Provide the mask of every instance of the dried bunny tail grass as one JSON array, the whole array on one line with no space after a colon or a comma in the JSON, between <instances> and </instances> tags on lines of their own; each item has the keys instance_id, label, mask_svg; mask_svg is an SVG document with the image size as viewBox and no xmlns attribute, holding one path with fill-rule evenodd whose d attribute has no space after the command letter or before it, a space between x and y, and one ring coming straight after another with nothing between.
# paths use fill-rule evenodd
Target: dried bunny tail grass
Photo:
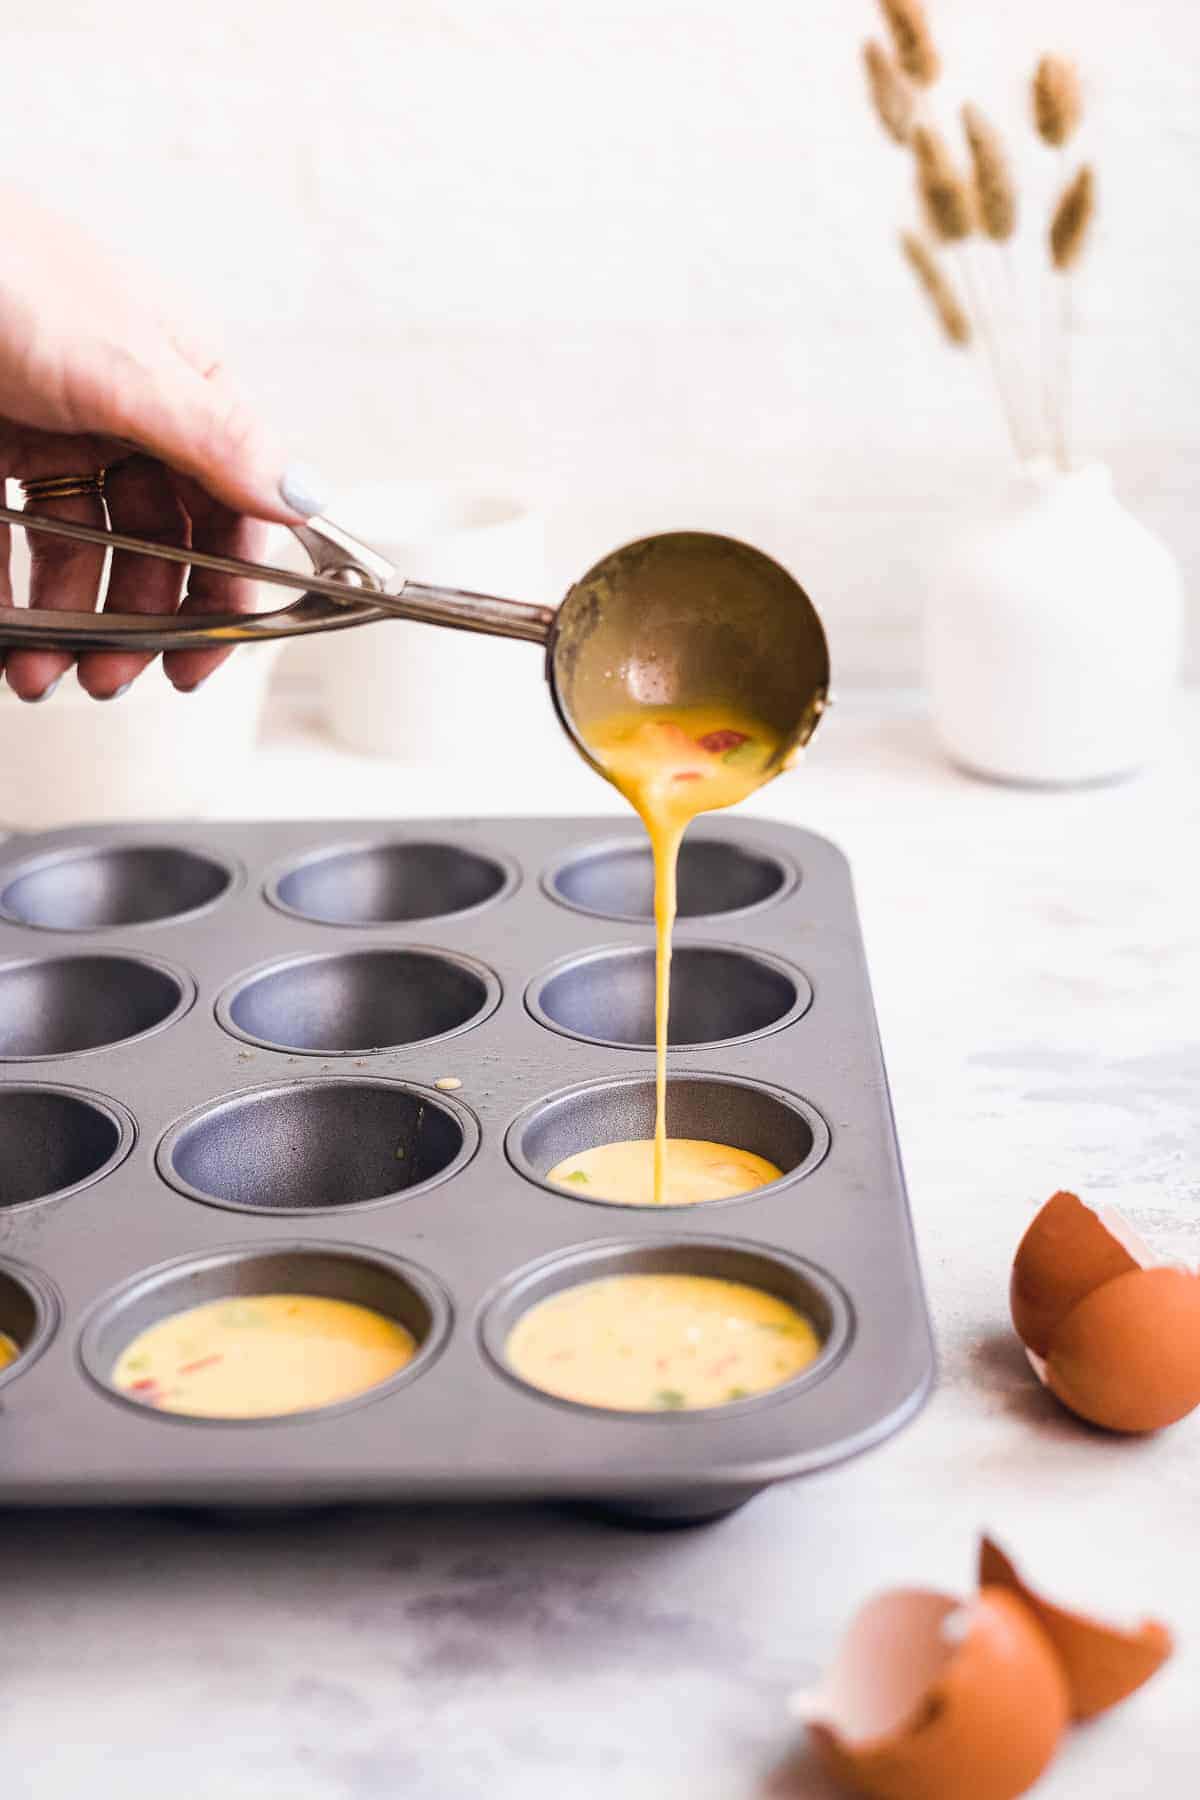
<instances>
[{"instance_id":1,"label":"dried bunny tail grass","mask_svg":"<svg viewBox=\"0 0 1200 1800\"><path fill-rule=\"evenodd\" d=\"M880 0L881 9L894 43L897 59L903 72L920 85L928 85L935 81L940 71L940 59L933 42L921 0Z\"/></svg>"},{"instance_id":2,"label":"dried bunny tail grass","mask_svg":"<svg viewBox=\"0 0 1200 1800\"><path fill-rule=\"evenodd\" d=\"M971 193L968 185L957 169L946 142L939 133L925 126L917 126L913 133L913 145L916 158L918 190L931 228L942 241L956 242L970 235L973 225Z\"/></svg>"},{"instance_id":3,"label":"dried bunny tail grass","mask_svg":"<svg viewBox=\"0 0 1200 1800\"><path fill-rule=\"evenodd\" d=\"M1049 234L1050 253L1054 268L1061 272L1069 271L1081 257L1095 210L1095 181L1091 165L1084 165L1062 193L1052 216Z\"/></svg>"},{"instance_id":4,"label":"dried bunny tail grass","mask_svg":"<svg viewBox=\"0 0 1200 1800\"><path fill-rule=\"evenodd\" d=\"M1032 91L1034 121L1039 136L1049 145L1060 147L1068 141L1078 126L1082 112L1082 93L1077 69L1071 61L1058 55L1047 54L1039 61L1033 78Z\"/></svg>"},{"instance_id":5,"label":"dried bunny tail grass","mask_svg":"<svg viewBox=\"0 0 1200 1800\"><path fill-rule=\"evenodd\" d=\"M871 99L876 113L885 131L899 144L906 144L910 141L915 105L912 91L881 45L870 39L863 46L863 59Z\"/></svg>"},{"instance_id":6,"label":"dried bunny tail grass","mask_svg":"<svg viewBox=\"0 0 1200 1800\"><path fill-rule=\"evenodd\" d=\"M960 303L948 278L926 244L913 234L903 233L901 239L903 253L934 309L946 336L956 345L967 345L972 338L968 315Z\"/></svg>"},{"instance_id":7,"label":"dried bunny tail grass","mask_svg":"<svg viewBox=\"0 0 1200 1800\"><path fill-rule=\"evenodd\" d=\"M996 130L973 104L967 103L962 109L963 124L973 166L975 193L979 218L984 231L993 240L1006 241L1013 235L1017 220L1016 190L1002 140Z\"/></svg>"}]
</instances>

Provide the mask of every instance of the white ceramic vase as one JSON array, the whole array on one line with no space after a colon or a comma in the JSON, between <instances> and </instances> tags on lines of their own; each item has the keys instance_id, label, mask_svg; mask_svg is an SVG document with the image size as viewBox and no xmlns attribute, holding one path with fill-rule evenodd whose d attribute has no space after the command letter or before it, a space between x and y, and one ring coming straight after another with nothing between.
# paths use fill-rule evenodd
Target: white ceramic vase
<instances>
[{"instance_id":1,"label":"white ceramic vase","mask_svg":"<svg viewBox=\"0 0 1200 1800\"><path fill-rule=\"evenodd\" d=\"M1162 742L1179 669L1183 617L1181 575L1172 554L1117 499L1107 467L1094 465L1066 473L1040 466L1027 473L1004 501L957 532L925 569L925 669L934 728L949 758L969 772L1005 782L1041 785L1078 785L1130 775L1153 759Z\"/></svg>"}]
</instances>

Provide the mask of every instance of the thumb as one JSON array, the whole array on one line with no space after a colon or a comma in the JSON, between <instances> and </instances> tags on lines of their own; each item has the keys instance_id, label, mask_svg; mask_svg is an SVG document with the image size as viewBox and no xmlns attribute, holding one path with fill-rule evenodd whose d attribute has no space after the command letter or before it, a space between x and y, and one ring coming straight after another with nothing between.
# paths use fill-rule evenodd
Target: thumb
<instances>
[{"instance_id":1,"label":"thumb","mask_svg":"<svg viewBox=\"0 0 1200 1800\"><path fill-rule=\"evenodd\" d=\"M286 462L273 436L219 368L203 373L178 354L167 352L158 367L126 363L110 389L115 414L105 433L125 440L200 483L213 496L236 512L289 524L322 511L328 499L322 481L302 464Z\"/></svg>"}]
</instances>

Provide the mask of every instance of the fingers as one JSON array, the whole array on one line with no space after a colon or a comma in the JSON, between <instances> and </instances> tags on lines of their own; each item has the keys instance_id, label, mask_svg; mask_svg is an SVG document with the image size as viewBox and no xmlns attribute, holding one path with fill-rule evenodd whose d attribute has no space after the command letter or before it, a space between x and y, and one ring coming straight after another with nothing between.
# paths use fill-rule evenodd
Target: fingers
<instances>
[{"instance_id":1,"label":"fingers","mask_svg":"<svg viewBox=\"0 0 1200 1800\"><path fill-rule=\"evenodd\" d=\"M163 465L136 455L109 467L105 488L111 529L163 543L185 545L189 542L189 520L173 480ZM117 551L113 553L104 610L125 613L165 614L175 612L182 594L185 571L182 566L136 554ZM80 685L95 699L109 699L122 692L153 658L148 653L93 651L80 656L78 674Z\"/></svg>"},{"instance_id":2,"label":"fingers","mask_svg":"<svg viewBox=\"0 0 1200 1800\"><path fill-rule=\"evenodd\" d=\"M30 559L29 606L53 610L90 611L96 606L105 555L102 547L76 543L37 532L27 532ZM41 699L72 663L71 655L54 651L13 649L7 655L6 670L10 686L21 700ZM88 494L39 501L35 510L45 515L103 528L106 523L104 504L98 495Z\"/></svg>"},{"instance_id":3,"label":"fingers","mask_svg":"<svg viewBox=\"0 0 1200 1800\"><path fill-rule=\"evenodd\" d=\"M12 592L10 564L11 530L6 523L0 525L0 604L12 605ZM4 481L0 478L0 498L5 495ZM0 650L0 670L3 666L4 653Z\"/></svg>"},{"instance_id":4,"label":"fingers","mask_svg":"<svg viewBox=\"0 0 1200 1800\"><path fill-rule=\"evenodd\" d=\"M312 491L313 480L286 468L278 446L216 363L196 368L176 346L167 344L149 365L122 358L103 384L110 408L96 429L127 439L198 482L230 511L285 523L321 510L325 497Z\"/></svg>"},{"instance_id":5,"label":"fingers","mask_svg":"<svg viewBox=\"0 0 1200 1800\"><path fill-rule=\"evenodd\" d=\"M183 482L180 491L192 520L191 546L211 554L261 560L269 530L266 526L219 503L198 483ZM252 581L194 567L189 570L187 593L180 610L182 615L201 616L227 612L254 612L258 587ZM164 656L164 672L180 692L191 692L229 656L230 650L171 651Z\"/></svg>"}]
</instances>

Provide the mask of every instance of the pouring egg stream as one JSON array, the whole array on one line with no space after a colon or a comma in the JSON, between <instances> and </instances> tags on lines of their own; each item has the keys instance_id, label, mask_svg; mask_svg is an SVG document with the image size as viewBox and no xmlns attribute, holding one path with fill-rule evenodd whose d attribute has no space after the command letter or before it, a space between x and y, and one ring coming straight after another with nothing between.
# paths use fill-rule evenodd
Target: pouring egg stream
<instances>
[{"instance_id":1,"label":"pouring egg stream","mask_svg":"<svg viewBox=\"0 0 1200 1800\"><path fill-rule=\"evenodd\" d=\"M667 1063L672 935L676 913L678 852L688 824L700 813L722 809L745 799L784 767L780 734L752 715L723 704L627 709L590 724L586 744L599 769L636 809L648 832L654 861L656 949L655 1041L656 1061L656 1116L654 1141L633 1140L578 1153L550 1172L550 1179L591 1189L599 1197L639 1203L680 1205L731 1197L780 1178L780 1168L743 1150L702 1140L668 1140L666 1122Z\"/></svg>"}]
</instances>

